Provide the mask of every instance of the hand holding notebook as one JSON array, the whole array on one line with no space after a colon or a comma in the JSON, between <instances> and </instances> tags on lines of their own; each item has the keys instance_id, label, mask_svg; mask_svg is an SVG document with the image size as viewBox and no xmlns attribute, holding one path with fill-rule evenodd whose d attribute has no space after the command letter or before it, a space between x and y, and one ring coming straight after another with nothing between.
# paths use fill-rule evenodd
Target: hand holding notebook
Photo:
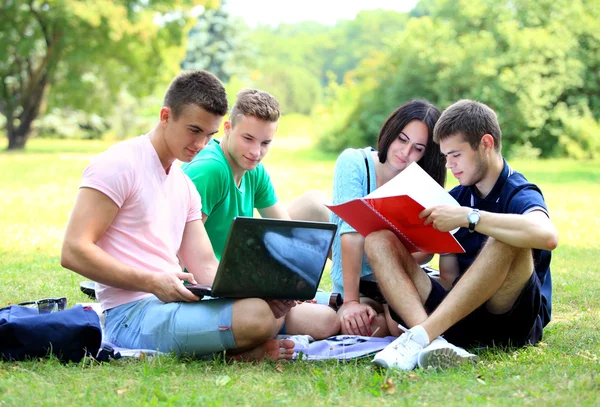
<instances>
[{"instance_id":1,"label":"hand holding notebook","mask_svg":"<svg viewBox=\"0 0 600 407\"><path fill-rule=\"evenodd\" d=\"M400 240L411 253L417 252L428 253L463 253L464 249L453 236L453 232L441 232L433 228L431 224L425 226L424 219L419 219L419 214L426 208L442 204L459 205L453 197L438 184L416 163L412 163L398 175L382 186L365 197L356 199L337 205L328 205L328 208L338 215L358 232L365 237L370 233L384 229L393 231Z\"/></svg>"}]
</instances>

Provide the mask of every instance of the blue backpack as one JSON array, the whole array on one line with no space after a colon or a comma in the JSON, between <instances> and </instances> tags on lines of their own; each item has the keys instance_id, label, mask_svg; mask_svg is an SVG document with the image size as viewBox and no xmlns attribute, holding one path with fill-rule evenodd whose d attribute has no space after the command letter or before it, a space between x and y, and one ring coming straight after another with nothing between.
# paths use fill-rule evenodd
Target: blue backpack
<instances>
[{"instance_id":1,"label":"blue backpack","mask_svg":"<svg viewBox=\"0 0 600 407\"><path fill-rule=\"evenodd\" d=\"M44 314L39 314L37 309L12 305L0 309L0 359L11 360L22 360L53 355L63 362L78 362L87 355L95 358L101 345L102 335L100 321L96 312L90 308L83 308L80 304L63 311Z\"/></svg>"}]
</instances>

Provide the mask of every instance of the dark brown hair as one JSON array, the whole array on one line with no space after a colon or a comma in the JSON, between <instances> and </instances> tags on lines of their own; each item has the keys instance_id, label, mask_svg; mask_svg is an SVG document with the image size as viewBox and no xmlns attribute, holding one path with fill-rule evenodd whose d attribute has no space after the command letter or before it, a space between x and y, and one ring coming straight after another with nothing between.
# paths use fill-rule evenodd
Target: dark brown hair
<instances>
[{"instance_id":1,"label":"dark brown hair","mask_svg":"<svg viewBox=\"0 0 600 407\"><path fill-rule=\"evenodd\" d=\"M457 135L461 135L469 144L473 150L477 149L480 143L482 137L486 134L490 134L494 140L494 148L497 152L501 150L501 131L496 113L491 108L484 104L476 101L463 99L456 102L444 110L434 129L434 140L437 143L451 136Z\"/></svg>"},{"instance_id":2,"label":"dark brown hair","mask_svg":"<svg viewBox=\"0 0 600 407\"><path fill-rule=\"evenodd\" d=\"M216 76L206 71L200 70L195 71L186 71L177 76L171 83L164 97L163 105L170 108L176 120L182 112L185 106L192 104L197 105L212 114L223 116L227 113L228 106L225 88Z\"/></svg>"},{"instance_id":3,"label":"dark brown hair","mask_svg":"<svg viewBox=\"0 0 600 407\"><path fill-rule=\"evenodd\" d=\"M428 127L428 138L424 155L417 163L441 186L445 185L446 176L445 159L440 151L439 145L433 141L433 129L440 116L440 111L431 103L425 100L413 100L401 106L391 113L384 123L380 131L378 142L378 156L381 163L385 162L388 150L393 141L397 139L401 131L412 121L417 120L422 122Z\"/></svg>"}]
</instances>

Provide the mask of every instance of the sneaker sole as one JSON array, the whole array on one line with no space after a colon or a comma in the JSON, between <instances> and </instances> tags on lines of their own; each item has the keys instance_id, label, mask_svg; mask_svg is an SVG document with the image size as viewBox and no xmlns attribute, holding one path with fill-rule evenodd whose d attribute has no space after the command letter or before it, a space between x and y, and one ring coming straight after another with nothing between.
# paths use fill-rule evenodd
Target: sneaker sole
<instances>
[{"instance_id":1,"label":"sneaker sole","mask_svg":"<svg viewBox=\"0 0 600 407\"><path fill-rule=\"evenodd\" d=\"M372 362L373 363L378 366L382 368L389 369L390 369L386 361L379 359L373 359Z\"/></svg>"},{"instance_id":2,"label":"sneaker sole","mask_svg":"<svg viewBox=\"0 0 600 407\"><path fill-rule=\"evenodd\" d=\"M382 359L373 359L372 362L373 363L378 366L389 370L394 369L408 371L414 370L417 365L417 363L406 366L400 366L392 364L390 364L386 361Z\"/></svg>"},{"instance_id":3,"label":"sneaker sole","mask_svg":"<svg viewBox=\"0 0 600 407\"><path fill-rule=\"evenodd\" d=\"M439 349L435 349L422 355L422 357L419 361L419 366L423 368L435 368L444 369L454 367L466 363L477 364L478 358L476 355L462 356L452 349L448 348L441 348Z\"/></svg>"}]
</instances>

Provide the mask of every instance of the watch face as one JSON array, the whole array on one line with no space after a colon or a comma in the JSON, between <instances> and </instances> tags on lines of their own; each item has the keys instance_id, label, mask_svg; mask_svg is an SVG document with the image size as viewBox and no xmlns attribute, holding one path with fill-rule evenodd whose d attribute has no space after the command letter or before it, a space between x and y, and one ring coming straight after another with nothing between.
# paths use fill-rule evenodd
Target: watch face
<instances>
[{"instance_id":1,"label":"watch face","mask_svg":"<svg viewBox=\"0 0 600 407\"><path fill-rule=\"evenodd\" d=\"M479 220L479 216L480 217L478 212L471 212L470 214L469 212L468 218L469 222L474 223L475 223Z\"/></svg>"}]
</instances>

